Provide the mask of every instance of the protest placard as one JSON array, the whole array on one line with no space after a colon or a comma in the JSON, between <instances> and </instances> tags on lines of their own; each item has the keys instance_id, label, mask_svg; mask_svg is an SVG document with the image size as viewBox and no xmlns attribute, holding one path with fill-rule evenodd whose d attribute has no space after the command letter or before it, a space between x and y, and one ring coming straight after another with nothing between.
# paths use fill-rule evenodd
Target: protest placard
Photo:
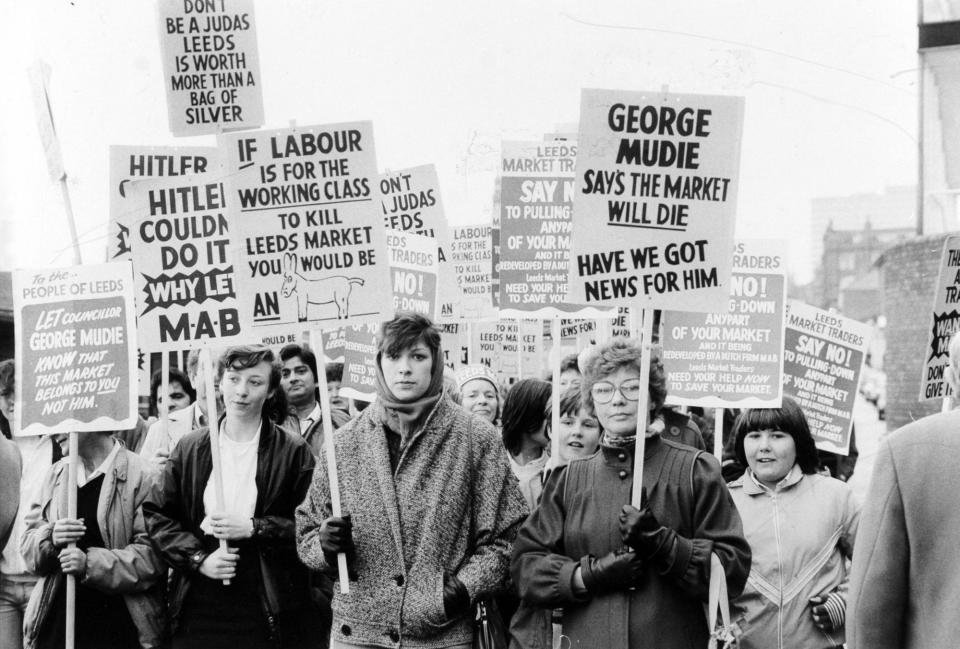
<instances>
[{"instance_id":1,"label":"protest placard","mask_svg":"<svg viewBox=\"0 0 960 649\"><path fill-rule=\"evenodd\" d=\"M236 292L237 279L229 249L229 232L226 203L227 197L223 184L215 179L189 176L172 178L138 180L129 184L128 191L134 226L130 232L130 239L138 298L137 315L140 343L144 350L165 351L213 346L219 347L258 339L242 319Z\"/></svg>"},{"instance_id":2,"label":"protest placard","mask_svg":"<svg viewBox=\"0 0 960 649\"><path fill-rule=\"evenodd\" d=\"M346 330L343 328L324 330L322 333L322 341L325 358L324 363L344 363L344 346L346 338Z\"/></svg>"},{"instance_id":3,"label":"protest placard","mask_svg":"<svg viewBox=\"0 0 960 649\"><path fill-rule=\"evenodd\" d=\"M804 410L818 448L843 455L848 455L854 405L866 350L872 330L869 325L790 299L787 305L784 353L784 394L796 400Z\"/></svg>"},{"instance_id":4,"label":"protest placard","mask_svg":"<svg viewBox=\"0 0 960 649\"><path fill-rule=\"evenodd\" d=\"M394 309L398 311L408 311L422 314L432 319L435 318L437 307L438 248L436 239L400 231L388 231L386 235L388 251L390 256L390 267Z\"/></svg>"},{"instance_id":5,"label":"protest placard","mask_svg":"<svg viewBox=\"0 0 960 649\"><path fill-rule=\"evenodd\" d=\"M743 114L742 97L691 95L584 89L582 93L576 174L578 185L574 203L569 298L572 303L590 305L620 305L694 311L723 311L728 298Z\"/></svg>"},{"instance_id":6,"label":"protest placard","mask_svg":"<svg viewBox=\"0 0 960 649\"><path fill-rule=\"evenodd\" d=\"M497 311L493 306L491 293L492 253L491 224L456 226L452 228L452 238L451 251L457 280L463 296L462 318L468 321L493 320L497 318Z\"/></svg>"},{"instance_id":7,"label":"protest placard","mask_svg":"<svg viewBox=\"0 0 960 649\"><path fill-rule=\"evenodd\" d=\"M783 385L784 318L786 295L786 246L784 241L743 240L737 243L734 250L730 297L727 311L720 313L700 313L669 311L663 312L662 359L667 378L667 403L708 407L753 408L776 408L781 406Z\"/></svg>"},{"instance_id":8,"label":"protest placard","mask_svg":"<svg viewBox=\"0 0 960 649\"><path fill-rule=\"evenodd\" d=\"M611 337L623 337L628 338L631 336L629 307L621 306L616 309L616 315L611 321L611 328L610 333Z\"/></svg>"},{"instance_id":9,"label":"protest placard","mask_svg":"<svg viewBox=\"0 0 960 649\"><path fill-rule=\"evenodd\" d=\"M241 313L252 322L253 330L325 329L388 318L393 310L389 266L382 216L375 200L377 173L371 122L305 127L219 136L218 143L228 154L231 236L237 259Z\"/></svg>"},{"instance_id":10,"label":"protest placard","mask_svg":"<svg viewBox=\"0 0 960 649\"><path fill-rule=\"evenodd\" d=\"M451 236L446 220L435 165L424 165L418 167L382 174L379 179L380 198L385 227L434 238L438 247L437 303L436 318L447 321L460 319L462 298L454 267L451 248Z\"/></svg>"},{"instance_id":11,"label":"protest placard","mask_svg":"<svg viewBox=\"0 0 960 649\"><path fill-rule=\"evenodd\" d=\"M543 346L543 337L542 324L538 321L524 323L521 333L521 321L495 321L474 323L471 328L470 353L470 364L482 364L491 368L497 375L502 386L523 378L540 378L543 368L542 354ZM523 346L522 358L519 352L521 341Z\"/></svg>"},{"instance_id":12,"label":"protest placard","mask_svg":"<svg viewBox=\"0 0 960 649\"><path fill-rule=\"evenodd\" d=\"M262 93L253 0L159 0L158 6L161 52L170 131L176 136L198 135L259 127L264 123Z\"/></svg>"},{"instance_id":13,"label":"protest placard","mask_svg":"<svg viewBox=\"0 0 960 649\"><path fill-rule=\"evenodd\" d=\"M16 420L22 424L16 433L24 436L56 433L122 430L133 427L137 418L137 340L134 316L132 271L129 261L51 269L15 270L12 277L16 342Z\"/></svg>"},{"instance_id":14,"label":"protest placard","mask_svg":"<svg viewBox=\"0 0 960 649\"><path fill-rule=\"evenodd\" d=\"M134 225L133 218L136 209L129 199L128 190L130 181L146 178L180 177L190 175L197 175L212 171L217 167L217 149L212 147L118 146L110 146L110 187L108 253L108 260L129 259L130 253L129 232Z\"/></svg>"},{"instance_id":15,"label":"protest placard","mask_svg":"<svg viewBox=\"0 0 960 649\"><path fill-rule=\"evenodd\" d=\"M367 323L344 327L344 361L343 376L340 389L340 395L348 398L371 401L376 397L376 382L377 368L376 364L377 348L376 338L379 327L375 324Z\"/></svg>"},{"instance_id":16,"label":"protest placard","mask_svg":"<svg viewBox=\"0 0 960 649\"><path fill-rule=\"evenodd\" d=\"M920 385L920 400L924 400L954 396L952 388L946 374L946 370L950 364L949 351L949 341L953 334L960 329L960 312L957 305L960 304L960 236L953 235L945 240L934 300L928 343L924 357Z\"/></svg>"},{"instance_id":17,"label":"protest placard","mask_svg":"<svg viewBox=\"0 0 960 649\"><path fill-rule=\"evenodd\" d=\"M574 169L577 151L575 143L503 142L502 154L500 209L500 309L546 316L578 310L567 298L567 288L570 251L571 211L575 189Z\"/></svg>"},{"instance_id":18,"label":"protest placard","mask_svg":"<svg viewBox=\"0 0 960 649\"><path fill-rule=\"evenodd\" d=\"M437 323L436 326L440 333L441 337L441 348L444 358L444 365L452 370L457 371L463 366L467 364L466 359L467 350L466 327L463 323Z\"/></svg>"}]
</instances>

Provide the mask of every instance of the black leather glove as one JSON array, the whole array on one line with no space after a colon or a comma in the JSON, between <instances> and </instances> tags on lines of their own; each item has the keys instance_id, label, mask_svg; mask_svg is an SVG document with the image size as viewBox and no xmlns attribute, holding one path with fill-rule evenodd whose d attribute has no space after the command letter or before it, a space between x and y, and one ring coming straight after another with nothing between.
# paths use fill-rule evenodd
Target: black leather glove
<instances>
[{"instance_id":1,"label":"black leather glove","mask_svg":"<svg viewBox=\"0 0 960 649\"><path fill-rule=\"evenodd\" d=\"M675 531L659 523L646 503L646 493L644 489L641 496L641 509L637 509L629 505L624 505L619 518L620 522L619 526L622 542L634 550L642 559L656 561L668 558L674 544L677 535Z\"/></svg>"},{"instance_id":2,"label":"black leather glove","mask_svg":"<svg viewBox=\"0 0 960 649\"><path fill-rule=\"evenodd\" d=\"M594 594L622 591L638 584L643 574L643 562L635 552L622 551L610 553L597 559L589 555L582 558L580 562L582 579L585 587L589 593Z\"/></svg>"},{"instance_id":3,"label":"black leather glove","mask_svg":"<svg viewBox=\"0 0 960 649\"><path fill-rule=\"evenodd\" d=\"M444 611L447 618L449 620L459 617L465 613L469 612L470 606L470 596L464 584L454 575L445 571L444 576L443 597Z\"/></svg>"},{"instance_id":4,"label":"black leather glove","mask_svg":"<svg viewBox=\"0 0 960 649\"><path fill-rule=\"evenodd\" d=\"M337 554L341 552L345 553L347 559L348 573L348 580L355 581L358 577L352 566L355 553L355 548L352 537L352 522L349 513L341 517L330 517L322 521L319 532L319 537L321 548L327 562L335 572L338 564Z\"/></svg>"},{"instance_id":5,"label":"black leather glove","mask_svg":"<svg viewBox=\"0 0 960 649\"><path fill-rule=\"evenodd\" d=\"M352 524L350 514L342 517L330 517L322 521L319 532L319 538L322 551L331 565L336 565L336 554L343 552L349 557L353 555L355 548L352 537Z\"/></svg>"}]
</instances>

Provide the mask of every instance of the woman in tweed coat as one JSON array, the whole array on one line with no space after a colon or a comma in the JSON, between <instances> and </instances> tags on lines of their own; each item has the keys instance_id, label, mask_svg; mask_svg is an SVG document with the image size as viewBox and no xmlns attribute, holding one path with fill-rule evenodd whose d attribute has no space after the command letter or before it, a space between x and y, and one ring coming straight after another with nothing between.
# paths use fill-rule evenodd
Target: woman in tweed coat
<instances>
[{"instance_id":1,"label":"woman in tweed coat","mask_svg":"<svg viewBox=\"0 0 960 649\"><path fill-rule=\"evenodd\" d=\"M322 456L306 499L297 511L297 539L301 561L315 570L336 570L336 552L346 552L352 576L348 595L335 588L331 647L397 647L426 648L469 647L472 640L471 607L481 597L501 591L506 584L512 541L528 511L495 430L488 422L460 408L442 393L443 367L439 333L428 319L414 314L401 314L382 326L377 359L377 402L335 433L335 448L344 517L332 517L326 459Z\"/></svg>"}]
</instances>

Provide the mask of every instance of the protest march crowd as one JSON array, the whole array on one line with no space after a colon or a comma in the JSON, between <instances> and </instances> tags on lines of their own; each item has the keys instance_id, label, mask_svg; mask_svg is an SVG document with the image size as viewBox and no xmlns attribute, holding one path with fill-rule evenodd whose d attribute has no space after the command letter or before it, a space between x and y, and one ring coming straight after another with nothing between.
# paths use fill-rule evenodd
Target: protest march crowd
<instances>
[{"instance_id":1,"label":"protest march crowd","mask_svg":"<svg viewBox=\"0 0 960 649\"><path fill-rule=\"evenodd\" d=\"M83 265L75 234L73 266L13 270L14 358L0 362L0 649L410 648L415 649L703 649L937 649L956 646L960 633L960 571L953 560L960 513L954 499L960 410L926 417L881 439L865 503L847 485L857 460L852 412L872 330L864 323L787 298L786 243L734 238L744 97L583 88L577 132L499 143L492 221L448 229L434 164L381 173L370 121L259 130L265 123L253 0L159 0L158 18L170 130L176 136L216 135L216 147L110 146L109 263ZM953 301L936 313L921 395L939 399L960 388L960 322ZM42 69L35 79L41 134L52 178L69 195ZM947 241L938 296L960 296L960 239Z\"/></svg>"},{"instance_id":2,"label":"protest march crowd","mask_svg":"<svg viewBox=\"0 0 960 649\"><path fill-rule=\"evenodd\" d=\"M704 647L711 635L703 605L718 581L724 582L733 621L721 638L739 647L875 647L879 614L898 620L892 646L946 646L958 624L953 610L915 630L910 609L885 608L898 585L875 564L888 525L889 491L871 490L864 517L847 484L822 463L803 410L787 396L779 408L734 411L721 459L705 451L700 415L665 406L666 381L657 346L618 336L562 359L558 384L532 377L504 385L486 365L444 368L439 330L422 314L400 313L379 328L376 357L376 398L371 403L340 397L341 364L320 365L310 346L292 343L277 351L261 345L234 346L214 353L217 413L207 412L204 370L193 351L185 371L171 369L165 394L159 372L152 377L150 403L169 407L169 422L140 420L130 431L80 433L76 518L66 516L66 435L14 438L14 360L0 363L2 443L2 647L63 647L65 622L64 575L77 575L75 638L78 647L609 647ZM342 512L333 514L322 418L332 423ZM638 435L644 438L640 506L629 505ZM317 372L325 372L329 411L321 407ZM338 555L345 556L350 590L340 589ZM637 405L646 382L650 416L641 418ZM219 447L220 476L211 476L213 443ZM559 429L551 426L554 391L559 395ZM216 506L214 479L222 480L224 501ZM641 361L649 354L649 383L641 379ZM960 358L960 337L953 337L952 359ZM477 633L488 635L486 645L474 645ZM854 542L866 533L866 553Z\"/></svg>"}]
</instances>

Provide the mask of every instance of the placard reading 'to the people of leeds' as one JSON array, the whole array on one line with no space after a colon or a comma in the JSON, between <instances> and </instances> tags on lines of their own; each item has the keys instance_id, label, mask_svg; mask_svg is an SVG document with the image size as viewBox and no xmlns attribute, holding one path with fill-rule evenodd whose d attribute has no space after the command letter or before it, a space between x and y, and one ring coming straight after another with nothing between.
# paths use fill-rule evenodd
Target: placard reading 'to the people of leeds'
<instances>
[{"instance_id":1,"label":"placard reading 'to the people of leeds'","mask_svg":"<svg viewBox=\"0 0 960 649\"><path fill-rule=\"evenodd\" d=\"M743 99L738 97L652 93L586 89L582 91L576 175L577 191L574 202L569 300L574 304L608 306L636 306L691 311L723 311L728 300L743 116Z\"/></svg>"},{"instance_id":2,"label":"placard reading 'to the people of leeds'","mask_svg":"<svg viewBox=\"0 0 960 649\"><path fill-rule=\"evenodd\" d=\"M120 430L132 427L137 419L137 345L133 303L133 283L130 261L50 269L16 270L12 277L16 342L16 402L14 434L26 436L57 433Z\"/></svg>"}]
</instances>

